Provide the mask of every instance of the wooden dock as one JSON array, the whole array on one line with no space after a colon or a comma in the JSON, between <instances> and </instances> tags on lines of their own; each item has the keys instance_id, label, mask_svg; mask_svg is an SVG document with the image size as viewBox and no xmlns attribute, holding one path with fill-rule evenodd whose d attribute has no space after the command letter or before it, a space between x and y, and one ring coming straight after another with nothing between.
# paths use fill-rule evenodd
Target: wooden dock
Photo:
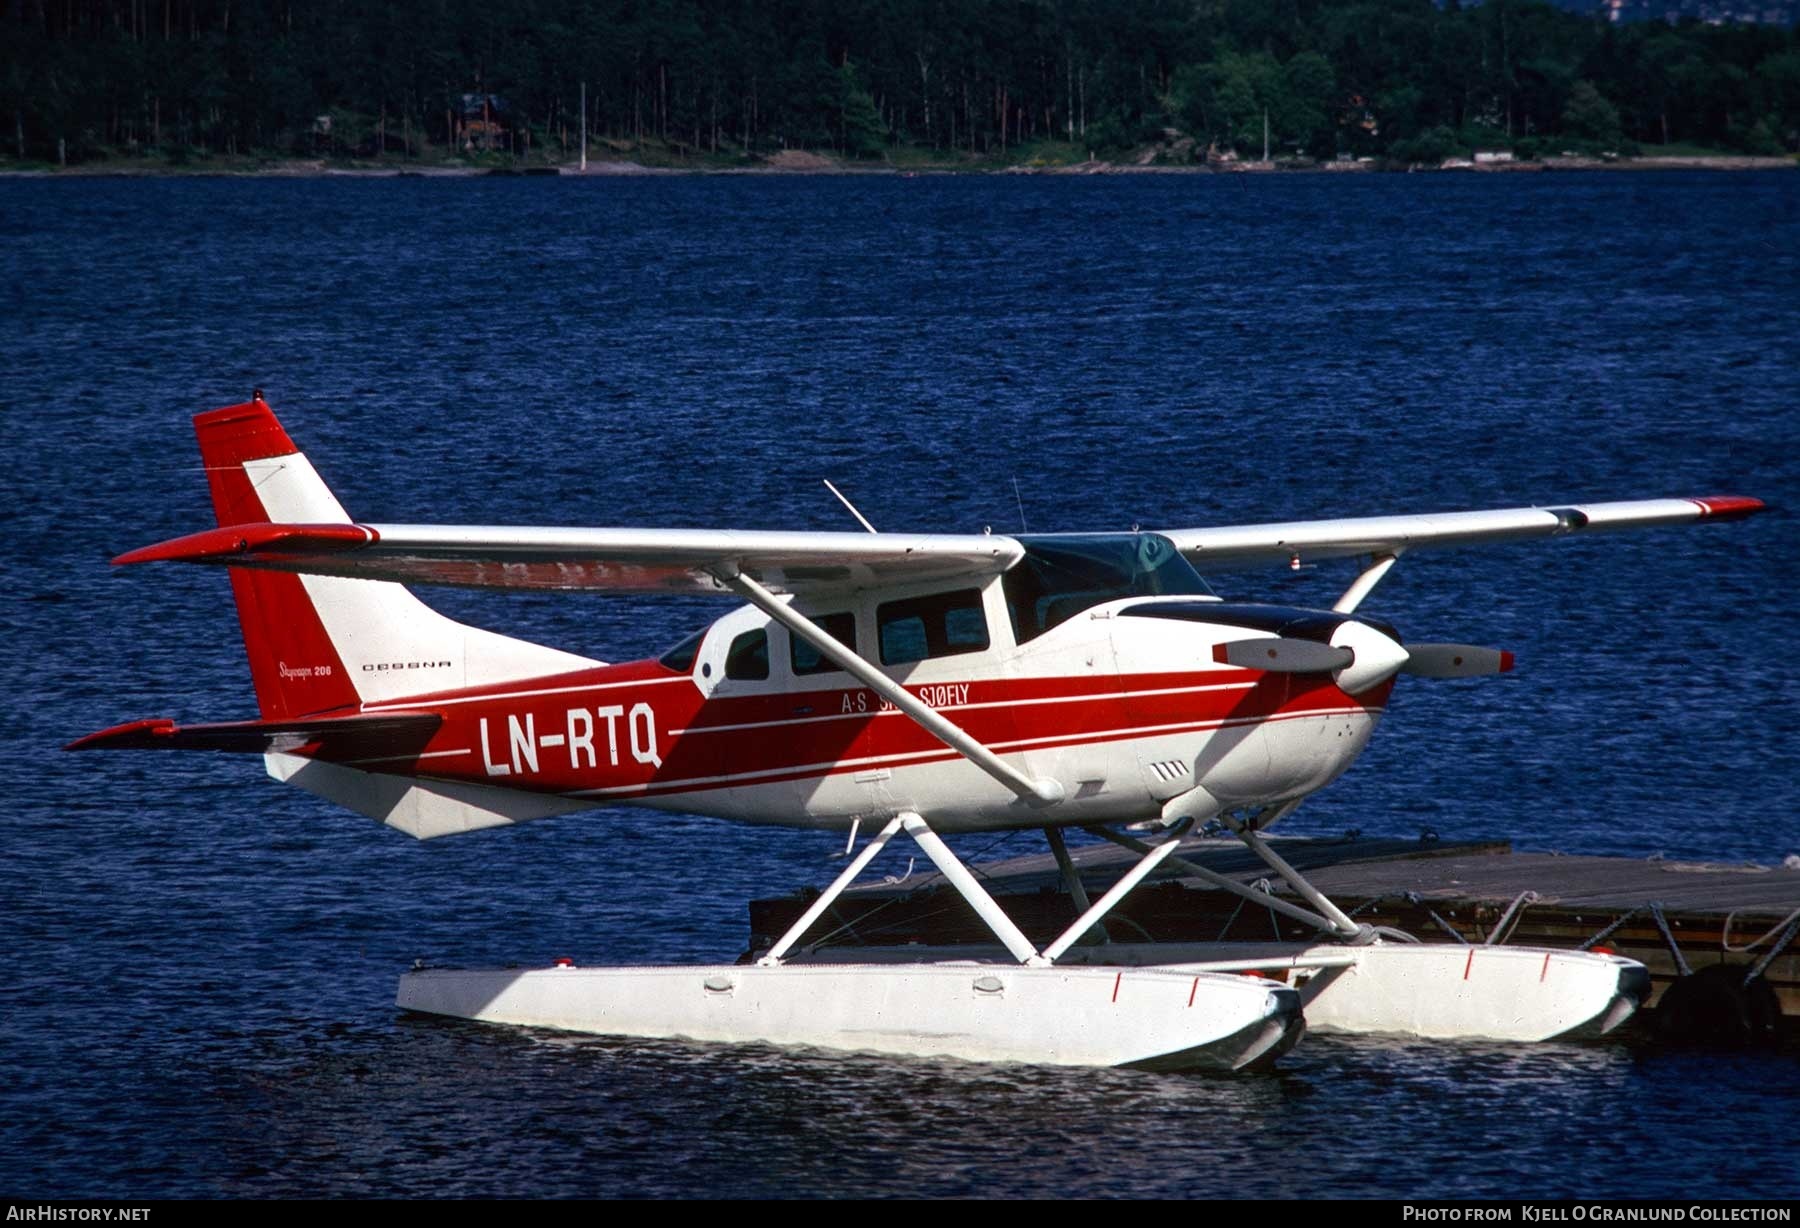
<instances>
[{"instance_id":1,"label":"wooden dock","mask_svg":"<svg viewBox=\"0 0 1800 1228\"><path fill-rule=\"evenodd\" d=\"M1800 1039L1800 868L1514 852L1507 841L1276 838L1271 843L1324 893L1361 923L1399 928L1425 941L1571 948L1601 946L1646 963L1653 979L1647 1024L1731 1037L1732 1012L1749 1013L1744 1025L1755 1033L1757 1009L1780 1012L1778 1030L1790 1040ZM917 874L902 883L852 887L815 925L805 941L815 947L992 944L993 938L962 898L935 874ZM1308 926L1171 870L1152 875L1104 923L1114 941L1212 942L1315 938ZM1078 915L1047 852L972 867L1023 932L1041 945L1060 933ZM1247 885L1265 883L1276 896L1298 902L1293 892L1235 839L1186 840L1181 856ZM1110 844L1070 850L1086 891L1096 899L1136 858ZM750 903L752 950L768 946L814 897L810 894ZM1760 963L1762 984L1741 1000L1732 994ZM1671 985L1702 973L1665 1002Z\"/></svg>"}]
</instances>

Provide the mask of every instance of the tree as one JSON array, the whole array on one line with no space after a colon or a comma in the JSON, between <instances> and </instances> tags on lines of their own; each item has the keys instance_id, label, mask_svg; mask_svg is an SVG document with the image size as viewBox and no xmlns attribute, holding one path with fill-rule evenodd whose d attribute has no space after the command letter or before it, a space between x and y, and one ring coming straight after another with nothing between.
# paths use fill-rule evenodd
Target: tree
<instances>
[{"instance_id":1,"label":"tree","mask_svg":"<svg viewBox=\"0 0 1800 1228\"><path fill-rule=\"evenodd\" d=\"M1328 157L1335 153L1336 142L1334 117L1336 84L1332 63L1323 55L1312 50L1297 53L1284 67L1285 105L1278 123L1284 139L1291 139L1314 157Z\"/></svg>"},{"instance_id":2,"label":"tree","mask_svg":"<svg viewBox=\"0 0 1800 1228\"><path fill-rule=\"evenodd\" d=\"M1289 104L1287 82L1280 65L1267 53L1244 54L1225 52L1201 69L1200 76L1205 96L1211 103L1203 108L1214 122L1210 135L1223 136L1225 140L1248 151L1261 151L1265 120L1273 123L1287 111Z\"/></svg>"},{"instance_id":3,"label":"tree","mask_svg":"<svg viewBox=\"0 0 1800 1228\"><path fill-rule=\"evenodd\" d=\"M844 153L857 159L878 157L884 150L886 133L874 100L863 85L853 65L846 61L839 72L842 95L842 122Z\"/></svg>"},{"instance_id":4,"label":"tree","mask_svg":"<svg viewBox=\"0 0 1800 1228\"><path fill-rule=\"evenodd\" d=\"M1779 139L1791 148L1800 143L1800 51L1788 51L1765 58L1756 70L1753 87L1758 107L1769 117L1767 122L1779 135Z\"/></svg>"},{"instance_id":5,"label":"tree","mask_svg":"<svg viewBox=\"0 0 1800 1228\"><path fill-rule=\"evenodd\" d=\"M1622 140L1622 132L1618 111L1590 81L1582 80L1574 86L1562 116L1562 130L1571 136L1608 145L1616 145Z\"/></svg>"}]
</instances>

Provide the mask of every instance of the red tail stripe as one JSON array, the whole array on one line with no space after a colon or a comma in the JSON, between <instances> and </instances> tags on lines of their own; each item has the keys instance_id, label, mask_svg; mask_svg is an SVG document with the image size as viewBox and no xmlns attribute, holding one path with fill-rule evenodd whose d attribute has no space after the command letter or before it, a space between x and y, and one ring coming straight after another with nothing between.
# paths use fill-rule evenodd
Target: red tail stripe
<instances>
[{"instance_id":1,"label":"red tail stripe","mask_svg":"<svg viewBox=\"0 0 1800 1228\"><path fill-rule=\"evenodd\" d=\"M198 414L193 420L205 462L209 467L234 466L250 461L294 454L299 450L293 443L267 404L259 398L251 401Z\"/></svg>"},{"instance_id":2,"label":"red tail stripe","mask_svg":"<svg viewBox=\"0 0 1800 1228\"><path fill-rule=\"evenodd\" d=\"M219 529L123 556L120 561L140 562L158 558L207 559L227 563L260 547L275 550L283 539L338 550L366 544L372 535L352 525L274 525L245 467L250 462L297 455L298 450L260 395L249 402L195 415L195 427ZM271 720L292 720L357 704L360 698L317 614L301 576L232 568L230 578L261 716Z\"/></svg>"}]
</instances>

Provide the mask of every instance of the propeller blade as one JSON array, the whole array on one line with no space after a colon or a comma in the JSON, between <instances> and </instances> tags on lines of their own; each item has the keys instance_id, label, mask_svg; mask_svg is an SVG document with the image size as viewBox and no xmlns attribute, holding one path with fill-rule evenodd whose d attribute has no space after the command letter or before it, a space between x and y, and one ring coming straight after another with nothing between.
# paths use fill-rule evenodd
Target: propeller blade
<instances>
[{"instance_id":1,"label":"propeller blade","mask_svg":"<svg viewBox=\"0 0 1800 1228\"><path fill-rule=\"evenodd\" d=\"M1484 676L1507 672L1513 668L1514 658L1512 652L1479 646L1449 643L1409 643L1405 646L1410 658L1400 671L1412 675L1433 678L1460 678Z\"/></svg>"},{"instance_id":2,"label":"propeller blade","mask_svg":"<svg viewBox=\"0 0 1800 1228\"><path fill-rule=\"evenodd\" d=\"M1283 673L1326 673L1346 667L1354 661L1354 653L1350 648L1332 646L1313 641L1280 637L1269 637L1235 641L1215 645L1214 660L1241 668Z\"/></svg>"}]
</instances>

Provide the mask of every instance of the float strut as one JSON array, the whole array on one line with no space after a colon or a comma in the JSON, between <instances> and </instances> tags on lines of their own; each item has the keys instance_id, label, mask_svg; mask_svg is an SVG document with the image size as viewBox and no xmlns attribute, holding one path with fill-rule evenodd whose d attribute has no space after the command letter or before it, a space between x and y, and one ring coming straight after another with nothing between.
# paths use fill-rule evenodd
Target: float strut
<instances>
[{"instance_id":1,"label":"float strut","mask_svg":"<svg viewBox=\"0 0 1800 1228\"><path fill-rule=\"evenodd\" d=\"M1255 889L1199 864L1173 856L1169 863L1186 875L1197 879L1326 932L1335 932L1336 927L1330 920L1280 898ZM1150 853L1153 847L1142 842L1100 827L1086 827L1089 832L1120 846L1141 853Z\"/></svg>"},{"instance_id":2,"label":"float strut","mask_svg":"<svg viewBox=\"0 0 1800 1228\"><path fill-rule=\"evenodd\" d=\"M1060 936L1043 951L1044 959L1052 962L1059 957L1133 889L1150 873L1178 848L1180 842L1178 835L1150 851L1095 904L1090 907Z\"/></svg>"},{"instance_id":3,"label":"float strut","mask_svg":"<svg viewBox=\"0 0 1800 1228\"><path fill-rule=\"evenodd\" d=\"M901 815L897 820L944 876L971 906L1018 961L1028 966L1042 966L1050 963L1018 928L955 855L930 828L919 814L909 812Z\"/></svg>"},{"instance_id":4,"label":"float strut","mask_svg":"<svg viewBox=\"0 0 1800 1228\"><path fill-rule=\"evenodd\" d=\"M1346 939L1366 942L1372 940L1374 931L1357 923L1335 905L1267 844L1248 824L1226 815L1221 819L1254 854L1278 874L1330 921L1330 928ZM1269 820L1271 825L1291 812L1300 803L1296 800L1283 805Z\"/></svg>"},{"instance_id":5,"label":"float strut","mask_svg":"<svg viewBox=\"0 0 1800 1228\"><path fill-rule=\"evenodd\" d=\"M902 819L898 817L889 822L878 834L872 837L861 853L851 861L827 889L823 892L770 950L756 961L762 967L778 966L786 953L881 851L902 825Z\"/></svg>"},{"instance_id":6,"label":"float strut","mask_svg":"<svg viewBox=\"0 0 1800 1228\"><path fill-rule=\"evenodd\" d=\"M1059 829L1046 826L1044 832L1062 877L1065 888L1079 910L1085 913L1091 905L1082 881L1068 852L1066 844Z\"/></svg>"}]
</instances>

